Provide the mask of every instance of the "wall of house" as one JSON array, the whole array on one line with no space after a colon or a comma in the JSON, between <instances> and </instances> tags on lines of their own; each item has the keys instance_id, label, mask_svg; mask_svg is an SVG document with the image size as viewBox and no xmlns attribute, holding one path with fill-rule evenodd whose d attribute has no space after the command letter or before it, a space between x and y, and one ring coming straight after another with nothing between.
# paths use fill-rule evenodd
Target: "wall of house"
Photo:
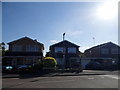
<instances>
[{"instance_id":1,"label":"wall of house","mask_svg":"<svg viewBox=\"0 0 120 90\"><path fill-rule=\"evenodd\" d=\"M64 42L65 43L60 43L56 45L50 47L50 56L51 56L57 59L59 65L63 65L65 62L65 66L68 67L70 67L70 62L71 58L75 57L74 58L74 60L76 60L80 59L79 54L80 56L79 47L74 45L70 43ZM56 48L61 48L61 52L56 52ZM63 57L64 59L63 55L65 55L65 61L64 61ZM74 52L75 50L76 48L76 52ZM71 52L73 53L70 53Z\"/></svg>"},{"instance_id":2,"label":"wall of house","mask_svg":"<svg viewBox=\"0 0 120 90\"><path fill-rule=\"evenodd\" d=\"M21 50L18 52L27 52L26 48L30 45L35 46L39 49L38 50L37 52L43 52L43 46L39 44L34 42L31 40L21 40L19 41L14 42L10 44L9 45L9 50L10 52L14 52L13 49L15 45L19 47L20 45Z\"/></svg>"},{"instance_id":3,"label":"wall of house","mask_svg":"<svg viewBox=\"0 0 120 90\"><path fill-rule=\"evenodd\" d=\"M100 57L101 56L101 52L99 48L96 48L89 50L84 53L85 57Z\"/></svg>"},{"instance_id":4,"label":"wall of house","mask_svg":"<svg viewBox=\"0 0 120 90\"><path fill-rule=\"evenodd\" d=\"M40 60L43 56L43 52L44 48L43 44L38 43L37 41L33 41L32 39L26 38L21 38L23 39L19 39L10 43L8 43L9 45L9 52L6 52L6 54L3 58L4 64L15 65L15 66L25 64L35 63Z\"/></svg>"},{"instance_id":5,"label":"wall of house","mask_svg":"<svg viewBox=\"0 0 120 90\"><path fill-rule=\"evenodd\" d=\"M104 68L110 66L111 65L115 65L113 64L117 65L120 61L120 49L117 45L113 44L108 44L106 45L94 48L91 49L86 51L85 53L85 57L92 59L94 59L96 61L101 60L104 64ZM83 65L85 64L83 63L82 63Z\"/></svg>"},{"instance_id":6,"label":"wall of house","mask_svg":"<svg viewBox=\"0 0 120 90\"><path fill-rule=\"evenodd\" d=\"M18 57L20 56L15 56L13 57L4 57L3 60L3 65L10 65L18 67L17 66L19 65L30 64L37 63L40 59L41 61L41 56L36 56L38 57L34 56L26 56L28 57L24 56L20 57L22 56Z\"/></svg>"},{"instance_id":7,"label":"wall of house","mask_svg":"<svg viewBox=\"0 0 120 90\"><path fill-rule=\"evenodd\" d=\"M106 57L111 58L118 58L120 54L119 52L115 54L115 53L112 52L112 49L118 49L119 51L118 47L110 45L105 45L107 46L94 48L90 50L89 50L84 53L85 55L85 57L101 57L108 58ZM106 52L106 48L108 51L109 52Z\"/></svg>"},{"instance_id":8,"label":"wall of house","mask_svg":"<svg viewBox=\"0 0 120 90\"><path fill-rule=\"evenodd\" d=\"M54 46L56 47L51 47L50 52L50 53L54 54L55 53L60 53L58 54L62 53L71 54L75 54L79 55L79 52L78 47L68 47L70 46L65 47L65 49L61 52L55 52L55 48L59 48L58 47L58 46ZM68 48L76 48L76 53L70 53L68 52ZM60 48L64 48L61 46L61 47L59 45Z\"/></svg>"}]
</instances>

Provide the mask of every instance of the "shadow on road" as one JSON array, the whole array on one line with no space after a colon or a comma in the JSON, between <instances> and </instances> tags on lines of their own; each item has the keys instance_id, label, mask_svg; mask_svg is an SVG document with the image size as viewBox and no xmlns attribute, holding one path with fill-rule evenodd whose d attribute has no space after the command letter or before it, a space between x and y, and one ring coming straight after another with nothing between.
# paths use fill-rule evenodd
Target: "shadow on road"
<instances>
[{"instance_id":1,"label":"shadow on road","mask_svg":"<svg viewBox=\"0 0 120 90\"><path fill-rule=\"evenodd\" d=\"M4 73L2 76L2 78L16 78L25 79L29 78L40 77L45 76L51 73L47 72L33 72L35 73L31 72L21 72L19 73Z\"/></svg>"},{"instance_id":2,"label":"shadow on road","mask_svg":"<svg viewBox=\"0 0 120 90\"><path fill-rule=\"evenodd\" d=\"M97 75L106 75L102 73L97 74L93 73L91 74L87 73L89 74L85 74L79 73L81 74L58 74L54 76L84 76Z\"/></svg>"},{"instance_id":3,"label":"shadow on road","mask_svg":"<svg viewBox=\"0 0 120 90\"><path fill-rule=\"evenodd\" d=\"M42 77L48 77L63 76L83 76L98 75L103 75L108 74L108 72L113 72L114 71L116 70L110 70L107 72L105 72L103 72L107 70L86 70L88 71L79 72L81 73L71 72L65 72L67 71L61 72L62 71L50 72L51 71L46 72L42 71L43 72L33 72L35 73L29 72L24 72L15 74L13 73L9 74L11 73L3 75L3 78L16 78L25 79L29 78Z\"/></svg>"}]
</instances>

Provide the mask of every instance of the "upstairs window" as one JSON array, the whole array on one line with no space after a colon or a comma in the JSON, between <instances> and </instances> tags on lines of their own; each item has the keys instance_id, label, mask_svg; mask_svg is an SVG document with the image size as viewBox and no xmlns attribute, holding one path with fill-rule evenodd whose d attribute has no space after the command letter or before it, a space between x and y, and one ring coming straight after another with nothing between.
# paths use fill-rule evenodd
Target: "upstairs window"
<instances>
[{"instance_id":1,"label":"upstairs window","mask_svg":"<svg viewBox=\"0 0 120 90\"><path fill-rule=\"evenodd\" d=\"M72 47L70 48L68 48L68 53L76 53L76 48Z\"/></svg>"},{"instance_id":2,"label":"upstairs window","mask_svg":"<svg viewBox=\"0 0 120 90\"><path fill-rule=\"evenodd\" d=\"M12 51L18 52L22 51L22 46L20 45L13 45L12 47Z\"/></svg>"},{"instance_id":3,"label":"upstairs window","mask_svg":"<svg viewBox=\"0 0 120 90\"><path fill-rule=\"evenodd\" d=\"M26 51L29 52L38 52L39 50L38 46L34 45L27 45L26 47Z\"/></svg>"},{"instance_id":4,"label":"upstairs window","mask_svg":"<svg viewBox=\"0 0 120 90\"><path fill-rule=\"evenodd\" d=\"M109 54L109 49L107 48L102 48L101 50L101 54Z\"/></svg>"},{"instance_id":5,"label":"upstairs window","mask_svg":"<svg viewBox=\"0 0 120 90\"><path fill-rule=\"evenodd\" d=\"M63 47L55 47L55 52L58 53L63 53Z\"/></svg>"},{"instance_id":6,"label":"upstairs window","mask_svg":"<svg viewBox=\"0 0 120 90\"><path fill-rule=\"evenodd\" d=\"M111 54L118 54L118 49L116 48L112 48L111 50Z\"/></svg>"}]
</instances>

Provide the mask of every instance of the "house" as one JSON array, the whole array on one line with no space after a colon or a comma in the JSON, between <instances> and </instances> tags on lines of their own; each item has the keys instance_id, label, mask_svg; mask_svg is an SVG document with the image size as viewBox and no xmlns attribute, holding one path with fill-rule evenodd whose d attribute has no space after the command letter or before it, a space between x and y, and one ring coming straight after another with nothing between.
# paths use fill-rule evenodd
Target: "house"
<instances>
[{"instance_id":1,"label":"house","mask_svg":"<svg viewBox=\"0 0 120 90\"><path fill-rule=\"evenodd\" d=\"M16 66L26 64L32 64L38 62L38 60L40 60L43 56L44 45L36 40L34 40L28 37L24 37L19 39L8 43L9 47L9 48L8 52L6 52L4 57L3 58L3 65L11 65Z\"/></svg>"},{"instance_id":2,"label":"house","mask_svg":"<svg viewBox=\"0 0 120 90\"><path fill-rule=\"evenodd\" d=\"M79 54L80 56L79 46L69 41L65 40L61 41L61 42L51 45L49 49L50 50L49 55L49 56L54 57L57 61L59 68L63 68L61 67L67 68L72 67L72 65L78 62L80 62L80 58Z\"/></svg>"},{"instance_id":3,"label":"house","mask_svg":"<svg viewBox=\"0 0 120 90\"><path fill-rule=\"evenodd\" d=\"M86 56L84 57L93 61L97 61L105 65L118 64L120 57L120 46L117 45L111 42L108 42L106 43L92 47L92 48L85 50L84 55Z\"/></svg>"}]
</instances>

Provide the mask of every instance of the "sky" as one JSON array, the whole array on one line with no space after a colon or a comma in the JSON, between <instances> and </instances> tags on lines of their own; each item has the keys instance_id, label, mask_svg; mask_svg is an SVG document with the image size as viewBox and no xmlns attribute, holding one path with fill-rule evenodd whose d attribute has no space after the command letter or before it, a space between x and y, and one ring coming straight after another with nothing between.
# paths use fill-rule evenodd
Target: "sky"
<instances>
[{"instance_id":1,"label":"sky","mask_svg":"<svg viewBox=\"0 0 120 90\"><path fill-rule=\"evenodd\" d=\"M116 10L110 8L113 6L108 5L103 2L3 2L2 5L2 41L6 43L16 40L23 37L27 36L33 39L37 39L40 43L43 43L45 48L44 53L49 51L49 46L58 42L62 41L63 37L63 33L67 33L65 35L65 39L80 46L79 50L82 52L87 49L94 46L105 43L110 41L117 44L118 42L118 19L117 12L113 12L118 9L114 9Z\"/></svg>"}]
</instances>

